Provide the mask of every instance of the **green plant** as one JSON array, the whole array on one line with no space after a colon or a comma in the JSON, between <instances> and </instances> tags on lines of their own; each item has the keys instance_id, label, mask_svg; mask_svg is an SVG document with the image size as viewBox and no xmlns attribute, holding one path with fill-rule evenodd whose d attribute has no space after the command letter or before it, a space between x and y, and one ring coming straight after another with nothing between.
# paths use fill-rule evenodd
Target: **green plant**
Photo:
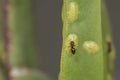
<instances>
[{"instance_id":1,"label":"green plant","mask_svg":"<svg viewBox=\"0 0 120 80\"><path fill-rule=\"evenodd\" d=\"M9 71L7 68L8 71L4 71L8 74L7 75L5 80L39 80L50 80L46 75L39 71L38 70L39 64L38 66L38 61L39 61L37 56L38 56L36 40L35 22L34 15L34 9L33 0L5 0L4 6L5 11L4 15L5 21L5 36L6 38L5 47L7 47L5 51L8 54L4 54L8 56L6 57L4 57L8 60L10 55L10 59L9 62L6 62L10 65L6 65L9 67ZM6 70L5 68L4 70ZM4 75L6 75L5 73Z\"/></svg>"},{"instance_id":2,"label":"green plant","mask_svg":"<svg viewBox=\"0 0 120 80\"><path fill-rule=\"evenodd\" d=\"M59 80L113 80L114 68L115 50L112 39L111 34L110 25L108 16L104 0L63 0L62 18L63 22L63 42L61 60L60 71ZM4 0L7 2L3 5L3 0L1 0L0 1L0 80L50 80L50 78L48 77L40 71L38 71L38 66L39 68L38 62L37 51L37 42L35 26L34 11L34 0ZM4 9L4 11L1 10ZM4 30L4 35L3 33Z\"/></svg>"},{"instance_id":3,"label":"green plant","mask_svg":"<svg viewBox=\"0 0 120 80\"><path fill-rule=\"evenodd\" d=\"M104 2L101 2L101 0L64 0L63 13L62 11L63 27L63 44L62 51L60 73L59 80L109 80L108 77L108 71L111 70L107 67L112 65L108 65L108 61L109 63L112 62L108 60L108 52L107 52L109 48L114 49L112 48L111 47L112 43L110 41L110 46L109 43L105 40L111 35L110 33L106 10ZM113 63L113 59L112 57L112 61ZM102 3L102 7L101 5Z\"/></svg>"},{"instance_id":4,"label":"green plant","mask_svg":"<svg viewBox=\"0 0 120 80\"><path fill-rule=\"evenodd\" d=\"M114 66L115 54L115 50L114 45L112 39L111 33L110 24L107 11L105 2L103 1L105 0L102 0L102 15L101 13L102 17L102 26L103 36L102 34L103 38L104 50L105 55L106 53L107 55L106 54L107 58L107 62L108 64L107 63L108 75L108 80L112 80L114 76Z\"/></svg>"}]
</instances>

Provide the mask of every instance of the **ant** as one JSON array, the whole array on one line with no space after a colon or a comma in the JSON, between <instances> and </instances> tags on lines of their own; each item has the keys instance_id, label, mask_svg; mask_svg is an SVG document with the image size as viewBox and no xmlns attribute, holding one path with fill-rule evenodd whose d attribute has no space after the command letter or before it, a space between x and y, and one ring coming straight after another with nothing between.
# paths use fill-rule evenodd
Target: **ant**
<instances>
[{"instance_id":1,"label":"ant","mask_svg":"<svg viewBox=\"0 0 120 80\"><path fill-rule=\"evenodd\" d=\"M74 41L71 41L70 44L72 54L75 54L76 50L75 48L75 44Z\"/></svg>"}]
</instances>

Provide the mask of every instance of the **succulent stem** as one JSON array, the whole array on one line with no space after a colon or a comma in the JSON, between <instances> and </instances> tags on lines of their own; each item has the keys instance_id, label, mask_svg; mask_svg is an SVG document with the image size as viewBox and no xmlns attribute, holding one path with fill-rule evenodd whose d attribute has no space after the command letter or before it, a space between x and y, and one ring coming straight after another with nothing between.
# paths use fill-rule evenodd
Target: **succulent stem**
<instances>
[{"instance_id":1,"label":"succulent stem","mask_svg":"<svg viewBox=\"0 0 120 80\"><path fill-rule=\"evenodd\" d=\"M34 17L34 9L33 2L34 4L33 0L10 0L9 13L9 21L10 29L12 36L10 37L12 37L11 54L10 58L11 60L12 67L23 67L34 68L38 67L37 47L36 40L35 22Z\"/></svg>"},{"instance_id":2,"label":"succulent stem","mask_svg":"<svg viewBox=\"0 0 120 80\"><path fill-rule=\"evenodd\" d=\"M62 17L63 21L63 45L61 59L60 73L59 80L107 80L107 71L106 54L104 54L103 36L102 26L102 15L101 10L102 12L101 4L102 4L101 0L64 0L63 5ZM67 42L69 44L71 41L75 43L76 42L75 39L66 40L68 39L68 37L72 34L76 35L77 39L77 45L74 45L75 50L76 50L74 55L72 55L70 49L72 49L71 45L67 46L66 45Z\"/></svg>"}]
</instances>

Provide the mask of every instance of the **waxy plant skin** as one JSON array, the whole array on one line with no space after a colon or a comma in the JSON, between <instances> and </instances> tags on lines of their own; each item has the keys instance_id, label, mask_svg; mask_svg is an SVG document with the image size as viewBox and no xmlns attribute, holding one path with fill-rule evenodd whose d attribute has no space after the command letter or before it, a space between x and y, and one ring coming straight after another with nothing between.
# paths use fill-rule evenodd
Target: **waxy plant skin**
<instances>
[{"instance_id":1,"label":"waxy plant skin","mask_svg":"<svg viewBox=\"0 0 120 80\"><path fill-rule=\"evenodd\" d=\"M63 0L62 18L63 22L63 42L61 59L60 72L59 76L59 80L110 80L111 78L110 68L109 70L108 67L113 65L108 65L108 61L110 64L110 60L108 60L108 56L109 56L107 50L109 50L111 54L112 49L114 51L111 47L111 41L109 45L109 43L105 42L105 37L107 40L107 36L111 36L110 31L108 23L109 22L107 16L105 4L100 0ZM74 55L73 53L74 50ZM109 74L110 72L110 76Z\"/></svg>"}]
</instances>

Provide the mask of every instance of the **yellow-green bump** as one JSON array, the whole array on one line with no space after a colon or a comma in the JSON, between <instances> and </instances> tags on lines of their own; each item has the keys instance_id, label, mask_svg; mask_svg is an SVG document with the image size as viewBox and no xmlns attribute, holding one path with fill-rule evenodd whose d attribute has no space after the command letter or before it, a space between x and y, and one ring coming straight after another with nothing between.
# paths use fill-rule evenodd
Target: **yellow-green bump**
<instances>
[{"instance_id":1,"label":"yellow-green bump","mask_svg":"<svg viewBox=\"0 0 120 80\"><path fill-rule=\"evenodd\" d=\"M67 19L71 22L73 22L78 19L79 12L80 10L79 11L79 6L77 2L70 2L69 6L68 4L67 15Z\"/></svg>"},{"instance_id":2,"label":"yellow-green bump","mask_svg":"<svg viewBox=\"0 0 120 80\"><path fill-rule=\"evenodd\" d=\"M69 53L70 53L71 47L70 43L71 43L72 40L74 43L74 48L77 49L78 45L78 38L76 34L69 34L65 41L65 50Z\"/></svg>"},{"instance_id":3,"label":"yellow-green bump","mask_svg":"<svg viewBox=\"0 0 120 80\"><path fill-rule=\"evenodd\" d=\"M99 51L99 47L97 43L93 41L85 41L83 45L84 49L89 53L95 53Z\"/></svg>"}]
</instances>

